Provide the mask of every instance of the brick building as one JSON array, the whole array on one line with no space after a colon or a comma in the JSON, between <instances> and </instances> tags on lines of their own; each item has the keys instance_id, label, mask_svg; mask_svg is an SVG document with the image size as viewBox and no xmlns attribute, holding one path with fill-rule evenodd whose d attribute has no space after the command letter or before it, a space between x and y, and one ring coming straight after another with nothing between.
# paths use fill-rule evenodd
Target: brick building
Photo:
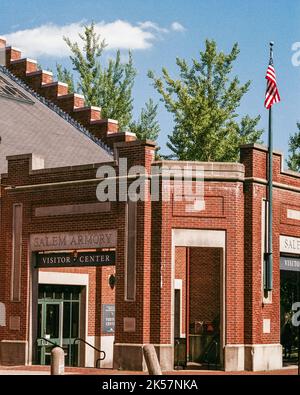
<instances>
[{"instance_id":1,"label":"brick building","mask_svg":"<svg viewBox=\"0 0 300 395\"><path fill-rule=\"evenodd\" d=\"M122 369L145 370L141 347L148 343L154 343L163 369L172 370L175 363L213 364L227 370L266 370L280 368L282 363L280 304L281 300L280 286L284 266L299 265L300 245L300 174L282 170L283 160L281 153L273 153L274 171L274 246L273 291L264 292L263 281L267 149L263 146L251 145L241 147L241 163L203 163L168 161L155 161L155 143L148 141L138 141L132 133L118 131L117 121L101 118L101 108L85 107L83 96L69 93L66 84L52 81L52 74L38 69L35 61L21 58L20 52L0 41L6 60L0 71L1 198L0 325L0 364L48 364L52 341L64 348L67 365L95 366L105 350L106 357L99 365ZM115 170L119 193L122 184L133 185L140 170L125 177L121 174L120 161L125 158L129 170L133 166L144 166L145 200L135 202L131 200L99 201L96 193L100 180L98 169L109 166ZM171 177L169 200L163 200L163 168L170 170L192 168L186 181L192 181L193 191L201 183L204 194L204 206L191 209L191 201L176 199L177 181ZM150 183L155 177L159 186L159 199L151 199ZM193 168L196 164L201 167L203 176L200 180ZM160 173L152 172L159 167Z\"/></svg>"}]
</instances>

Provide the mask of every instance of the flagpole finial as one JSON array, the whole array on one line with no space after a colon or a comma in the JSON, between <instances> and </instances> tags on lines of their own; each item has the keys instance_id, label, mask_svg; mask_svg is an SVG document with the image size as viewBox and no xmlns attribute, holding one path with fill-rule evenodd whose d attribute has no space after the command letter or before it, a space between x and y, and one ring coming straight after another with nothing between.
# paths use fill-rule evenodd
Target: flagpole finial
<instances>
[{"instance_id":1,"label":"flagpole finial","mask_svg":"<svg viewBox=\"0 0 300 395\"><path fill-rule=\"evenodd\" d=\"M273 60L273 50L274 42L272 41L271 40L269 44L270 46L270 62L274 61Z\"/></svg>"}]
</instances>

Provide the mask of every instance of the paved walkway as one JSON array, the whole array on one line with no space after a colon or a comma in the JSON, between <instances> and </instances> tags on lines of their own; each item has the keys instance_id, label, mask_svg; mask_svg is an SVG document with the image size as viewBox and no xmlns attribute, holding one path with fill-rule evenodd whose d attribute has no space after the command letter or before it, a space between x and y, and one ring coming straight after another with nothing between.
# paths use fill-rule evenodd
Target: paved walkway
<instances>
[{"instance_id":1,"label":"paved walkway","mask_svg":"<svg viewBox=\"0 0 300 395\"><path fill-rule=\"evenodd\" d=\"M280 370L273 371L255 372L248 372L244 371L240 372L229 372L209 370L177 370L169 372L164 372L164 374L173 375L298 375L298 370L296 366L290 366L284 368ZM50 375L50 367L46 366L0 366L0 375ZM81 368L73 368L67 367L64 372L68 375L143 375L147 375L147 373L139 372L125 371L121 371L110 369Z\"/></svg>"}]
</instances>

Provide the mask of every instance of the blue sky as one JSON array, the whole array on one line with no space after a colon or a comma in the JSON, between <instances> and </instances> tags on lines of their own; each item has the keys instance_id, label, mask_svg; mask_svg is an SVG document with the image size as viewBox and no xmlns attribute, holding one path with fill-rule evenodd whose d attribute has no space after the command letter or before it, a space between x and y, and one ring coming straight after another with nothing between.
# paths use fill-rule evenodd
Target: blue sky
<instances>
[{"instance_id":1,"label":"blue sky","mask_svg":"<svg viewBox=\"0 0 300 395\"><path fill-rule=\"evenodd\" d=\"M175 77L177 70L174 59L178 56L188 59L197 57L204 44L206 38L215 39L220 50L229 51L234 42L238 42L241 51L233 72L240 77L241 82L252 81L250 91L244 96L239 112L242 116L247 113L251 115L262 114L260 126L267 131L267 112L263 106L265 87L265 73L268 61L268 44L271 39L275 42L275 65L282 102L274 106L274 147L287 155L288 139L289 135L296 131L296 122L300 120L300 66L296 67L292 64L292 44L300 41L300 0L255 0L251 1L239 0L105 0L47 0L15 1L1 0L0 19L0 35L9 37L9 44L20 47L28 57L37 58L44 68L49 67L54 69L56 61L68 65L68 61L58 39L59 34L66 32L76 32L77 25L83 21L89 22L93 19L107 36L106 41L112 45L105 56L110 56L119 45L124 50L132 48L138 74L134 91L136 117L147 99L151 97L158 101L158 97L146 76L149 68L159 74L162 66L166 66ZM172 118L160 103L159 118L162 130L159 140L163 152L167 152L165 148L167 136L172 130Z\"/></svg>"}]
</instances>

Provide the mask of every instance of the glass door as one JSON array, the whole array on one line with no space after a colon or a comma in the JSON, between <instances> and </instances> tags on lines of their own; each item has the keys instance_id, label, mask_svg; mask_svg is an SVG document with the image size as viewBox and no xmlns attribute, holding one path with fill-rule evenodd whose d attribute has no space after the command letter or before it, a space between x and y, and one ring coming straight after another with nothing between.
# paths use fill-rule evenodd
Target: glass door
<instances>
[{"instance_id":1,"label":"glass door","mask_svg":"<svg viewBox=\"0 0 300 395\"><path fill-rule=\"evenodd\" d=\"M46 365L50 364L51 349L53 348L52 342L60 346L61 346L62 332L61 324L62 308L62 302L43 302L38 304L38 348L39 360L42 365Z\"/></svg>"},{"instance_id":2,"label":"glass door","mask_svg":"<svg viewBox=\"0 0 300 395\"><path fill-rule=\"evenodd\" d=\"M79 303L75 301L67 301L63 303L64 312L63 315L63 331L62 346L65 351L65 364L68 366L78 366L78 347L79 347L78 343L74 345L74 340L79 337Z\"/></svg>"},{"instance_id":3,"label":"glass door","mask_svg":"<svg viewBox=\"0 0 300 395\"><path fill-rule=\"evenodd\" d=\"M80 298L81 288L76 286L39 285L38 315L37 348L37 360L40 365L50 365L51 351L54 343L62 347L65 352L65 366L78 366L79 356L79 347L78 343L74 345L74 340L80 336Z\"/></svg>"}]
</instances>

